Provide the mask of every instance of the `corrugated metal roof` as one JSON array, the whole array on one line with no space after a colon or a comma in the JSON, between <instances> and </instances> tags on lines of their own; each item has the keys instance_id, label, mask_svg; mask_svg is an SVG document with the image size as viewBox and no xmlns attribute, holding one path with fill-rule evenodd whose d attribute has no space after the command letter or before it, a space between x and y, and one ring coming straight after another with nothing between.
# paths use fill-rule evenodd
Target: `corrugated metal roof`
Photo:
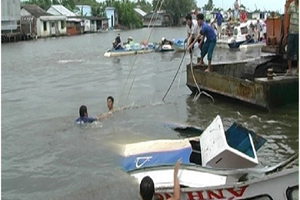
<instances>
[{"instance_id":1,"label":"corrugated metal roof","mask_svg":"<svg viewBox=\"0 0 300 200\"><path fill-rule=\"evenodd\" d=\"M59 21L62 20L60 21L66 20L66 16L42 16L41 15L40 20L45 21L53 21L51 20L55 21Z\"/></svg>"},{"instance_id":2,"label":"corrugated metal roof","mask_svg":"<svg viewBox=\"0 0 300 200\"><path fill-rule=\"evenodd\" d=\"M22 8L26 10L35 17L38 18L41 16L50 16L53 14L48 13L44 10L38 6L36 5L31 5L27 4L29 5L23 5Z\"/></svg>"},{"instance_id":3,"label":"corrugated metal roof","mask_svg":"<svg viewBox=\"0 0 300 200\"><path fill-rule=\"evenodd\" d=\"M145 12L139 8L134 8L135 11L143 17L148 13Z\"/></svg>"},{"instance_id":4,"label":"corrugated metal roof","mask_svg":"<svg viewBox=\"0 0 300 200\"><path fill-rule=\"evenodd\" d=\"M69 16L77 16L77 15L66 8L64 6L60 5L52 5L51 7L57 11L58 12L62 14L60 15Z\"/></svg>"}]
</instances>

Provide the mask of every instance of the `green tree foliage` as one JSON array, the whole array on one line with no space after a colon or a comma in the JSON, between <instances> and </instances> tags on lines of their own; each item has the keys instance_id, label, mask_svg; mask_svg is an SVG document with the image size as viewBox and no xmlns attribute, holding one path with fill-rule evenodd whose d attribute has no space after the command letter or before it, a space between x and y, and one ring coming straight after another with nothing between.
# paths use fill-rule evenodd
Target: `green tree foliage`
<instances>
[{"instance_id":1,"label":"green tree foliage","mask_svg":"<svg viewBox=\"0 0 300 200\"><path fill-rule=\"evenodd\" d=\"M169 14L170 14L173 20L174 24L179 24L180 20L180 18L191 12L191 10L196 9L197 9L196 3L195 0L153 0L152 2L153 10L164 10Z\"/></svg>"},{"instance_id":2,"label":"green tree foliage","mask_svg":"<svg viewBox=\"0 0 300 200\"><path fill-rule=\"evenodd\" d=\"M135 5L134 3L127 0L123 0L122 2L120 1L114 1L112 5L115 7L116 11L118 14L119 23L127 27L132 28L137 28L142 27L142 22L134 11Z\"/></svg>"},{"instance_id":3,"label":"green tree foliage","mask_svg":"<svg viewBox=\"0 0 300 200\"><path fill-rule=\"evenodd\" d=\"M22 2L22 4L33 4L37 5L43 9L46 10L53 4L51 0L30 0Z\"/></svg>"},{"instance_id":4,"label":"green tree foliage","mask_svg":"<svg viewBox=\"0 0 300 200\"><path fill-rule=\"evenodd\" d=\"M204 9L207 10L213 10L214 7L213 0L208 0L207 4L204 5Z\"/></svg>"}]
</instances>

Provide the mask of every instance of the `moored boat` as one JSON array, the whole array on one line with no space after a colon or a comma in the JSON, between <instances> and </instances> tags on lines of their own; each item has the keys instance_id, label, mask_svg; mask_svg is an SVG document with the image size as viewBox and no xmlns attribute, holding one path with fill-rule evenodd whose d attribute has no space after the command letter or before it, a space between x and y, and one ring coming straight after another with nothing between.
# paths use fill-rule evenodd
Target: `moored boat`
<instances>
[{"instance_id":1,"label":"moored boat","mask_svg":"<svg viewBox=\"0 0 300 200\"><path fill-rule=\"evenodd\" d=\"M196 80L194 80L190 65L187 65L187 85L193 93L198 93L198 87L203 90L213 95L223 96L260 107L268 110L285 105L298 102L299 90L298 92L299 84L298 86L299 80L297 76L284 76L286 69L283 64L277 62L276 58L263 57L258 60L241 61L226 63L213 63L211 69L211 73L205 73L204 70L208 67L203 65L193 65L193 72ZM269 68L272 68L271 74L267 72Z\"/></svg>"}]
</instances>

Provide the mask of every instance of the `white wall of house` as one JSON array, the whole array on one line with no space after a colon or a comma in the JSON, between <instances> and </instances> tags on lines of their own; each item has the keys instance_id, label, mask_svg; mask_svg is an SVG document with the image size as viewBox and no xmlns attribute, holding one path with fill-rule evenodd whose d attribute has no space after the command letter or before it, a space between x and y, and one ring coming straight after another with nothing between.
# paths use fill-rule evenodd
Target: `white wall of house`
<instances>
[{"instance_id":1,"label":"white wall of house","mask_svg":"<svg viewBox=\"0 0 300 200\"><path fill-rule=\"evenodd\" d=\"M105 9L106 15L108 19L108 28L110 29L114 27L115 23L115 8L113 7L106 7Z\"/></svg>"},{"instance_id":2,"label":"white wall of house","mask_svg":"<svg viewBox=\"0 0 300 200\"><path fill-rule=\"evenodd\" d=\"M91 21L88 19L84 19L84 32L90 32L91 30Z\"/></svg>"},{"instance_id":3,"label":"white wall of house","mask_svg":"<svg viewBox=\"0 0 300 200\"><path fill-rule=\"evenodd\" d=\"M51 36L51 25L49 21L41 21L39 17L37 20L37 33L38 37L47 37Z\"/></svg>"},{"instance_id":4,"label":"white wall of house","mask_svg":"<svg viewBox=\"0 0 300 200\"><path fill-rule=\"evenodd\" d=\"M65 17L59 16L41 16L37 21L37 31L38 37L50 37L48 36L56 35L56 30L58 30L59 34L57 35L65 35L67 34L66 19ZM46 28L43 27L45 26ZM52 26L53 25L55 26Z\"/></svg>"},{"instance_id":5,"label":"white wall of house","mask_svg":"<svg viewBox=\"0 0 300 200\"><path fill-rule=\"evenodd\" d=\"M17 21L20 20L20 0L1 0L1 31L12 31L17 29Z\"/></svg>"},{"instance_id":6,"label":"white wall of house","mask_svg":"<svg viewBox=\"0 0 300 200\"><path fill-rule=\"evenodd\" d=\"M91 20L91 23L90 28L91 32L97 32L97 21L95 20Z\"/></svg>"},{"instance_id":7,"label":"white wall of house","mask_svg":"<svg viewBox=\"0 0 300 200\"><path fill-rule=\"evenodd\" d=\"M66 35L67 33L66 21L58 21L58 28L61 36L62 35Z\"/></svg>"},{"instance_id":8,"label":"white wall of house","mask_svg":"<svg viewBox=\"0 0 300 200\"><path fill-rule=\"evenodd\" d=\"M258 13L252 13L252 19L260 19L260 13L256 12Z\"/></svg>"}]
</instances>

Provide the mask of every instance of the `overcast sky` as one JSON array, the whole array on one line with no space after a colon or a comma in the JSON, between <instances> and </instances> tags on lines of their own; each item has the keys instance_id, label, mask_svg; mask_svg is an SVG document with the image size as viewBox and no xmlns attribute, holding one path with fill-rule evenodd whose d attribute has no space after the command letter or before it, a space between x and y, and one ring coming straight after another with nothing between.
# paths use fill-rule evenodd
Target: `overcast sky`
<instances>
[{"instance_id":1,"label":"overcast sky","mask_svg":"<svg viewBox=\"0 0 300 200\"><path fill-rule=\"evenodd\" d=\"M253 11L256 8L255 5L257 6L257 9L265 10L278 11L282 14L284 10L285 0L239 0L239 2L240 2L248 8ZM220 7L226 9L230 8L228 7L233 7L234 0L213 0L213 4L214 3L216 7ZM198 7L202 7L203 5L207 3L207 0L196 0L197 2ZM146 0L151 3L153 1L151 0ZM104 0L96 0L100 2Z\"/></svg>"}]
</instances>

